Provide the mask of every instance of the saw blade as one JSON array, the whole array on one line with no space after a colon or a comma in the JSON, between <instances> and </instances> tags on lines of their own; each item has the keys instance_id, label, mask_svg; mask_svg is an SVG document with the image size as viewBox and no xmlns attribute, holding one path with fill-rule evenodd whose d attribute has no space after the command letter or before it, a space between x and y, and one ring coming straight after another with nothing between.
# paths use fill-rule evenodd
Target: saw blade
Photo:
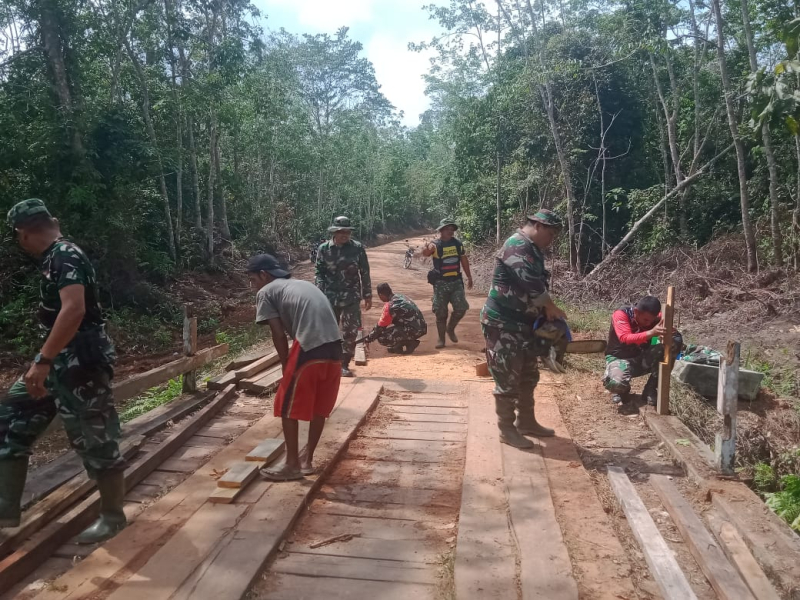
<instances>
[{"instance_id":1,"label":"saw blade","mask_svg":"<svg viewBox=\"0 0 800 600\"><path fill-rule=\"evenodd\" d=\"M576 341L568 342L566 349L566 353L578 354L597 353L601 353L605 352L606 346L606 340L578 340Z\"/></svg>"}]
</instances>

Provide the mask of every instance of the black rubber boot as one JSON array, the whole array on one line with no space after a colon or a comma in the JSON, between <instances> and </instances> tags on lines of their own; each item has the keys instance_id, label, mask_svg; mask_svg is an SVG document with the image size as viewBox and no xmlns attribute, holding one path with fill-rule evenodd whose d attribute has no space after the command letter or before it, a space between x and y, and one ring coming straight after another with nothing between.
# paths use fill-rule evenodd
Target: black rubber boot
<instances>
[{"instance_id":1,"label":"black rubber boot","mask_svg":"<svg viewBox=\"0 0 800 600\"><path fill-rule=\"evenodd\" d=\"M657 406L657 396L658 376L654 374L651 374L642 392L642 398L649 406Z\"/></svg>"},{"instance_id":2,"label":"black rubber boot","mask_svg":"<svg viewBox=\"0 0 800 600\"><path fill-rule=\"evenodd\" d=\"M513 400L508 398L495 396L496 413L498 418L498 426L500 433L500 441L515 448L526 449L534 448L534 444L520 433L514 425L515 411L515 404Z\"/></svg>"},{"instance_id":3,"label":"black rubber boot","mask_svg":"<svg viewBox=\"0 0 800 600\"><path fill-rule=\"evenodd\" d=\"M440 349L444 348L446 344L445 339L447 325L446 321L438 321L437 319L436 326L437 326L438 340L435 346L436 349Z\"/></svg>"},{"instance_id":4,"label":"black rubber boot","mask_svg":"<svg viewBox=\"0 0 800 600\"><path fill-rule=\"evenodd\" d=\"M454 343L458 343L458 339L455 333L455 329L458 324L461 320L465 314L459 314L453 313L450 317L447 327L446 331L450 339Z\"/></svg>"},{"instance_id":5,"label":"black rubber boot","mask_svg":"<svg viewBox=\"0 0 800 600\"><path fill-rule=\"evenodd\" d=\"M522 406L518 405L518 417L514 424L520 434L537 437L551 437L555 435L554 430L543 426L536 421L535 412L535 404L533 400L526 406Z\"/></svg>"},{"instance_id":6,"label":"black rubber boot","mask_svg":"<svg viewBox=\"0 0 800 600\"><path fill-rule=\"evenodd\" d=\"M390 347L387 349L388 353L395 354L399 354L403 353L405 347L401 344L397 344L397 345Z\"/></svg>"},{"instance_id":7,"label":"black rubber boot","mask_svg":"<svg viewBox=\"0 0 800 600\"><path fill-rule=\"evenodd\" d=\"M100 543L113 537L128 525L123 509L125 490L124 471L118 470L100 473L96 482L101 498L101 510L99 518L88 528L76 538L75 543L84 545Z\"/></svg>"},{"instance_id":8,"label":"black rubber boot","mask_svg":"<svg viewBox=\"0 0 800 600\"><path fill-rule=\"evenodd\" d=\"M20 525L21 515L21 500L26 480L29 458L16 458L0 461L0 528L9 527L16 527Z\"/></svg>"},{"instance_id":9,"label":"black rubber boot","mask_svg":"<svg viewBox=\"0 0 800 600\"><path fill-rule=\"evenodd\" d=\"M350 370L349 366L352 359L352 355L347 354L343 354L342 359L342 377L346 377L350 378L354 377L354 373Z\"/></svg>"},{"instance_id":10,"label":"black rubber boot","mask_svg":"<svg viewBox=\"0 0 800 600\"><path fill-rule=\"evenodd\" d=\"M420 340L413 340L404 344L404 351L403 353L408 355L413 353L420 344Z\"/></svg>"}]
</instances>

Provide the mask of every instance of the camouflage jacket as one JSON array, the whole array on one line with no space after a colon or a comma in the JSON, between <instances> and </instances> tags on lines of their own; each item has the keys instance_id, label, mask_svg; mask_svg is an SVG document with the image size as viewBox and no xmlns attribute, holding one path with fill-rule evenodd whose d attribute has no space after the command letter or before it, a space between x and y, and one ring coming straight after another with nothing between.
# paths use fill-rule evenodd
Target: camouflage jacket
<instances>
[{"instance_id":1,"label":"camouflage jacket","mask_svg":"<svg viewBox=\"0 0 800 600\"><path fill-rule=\"evenodd\" d=\"M481 323L490 326L509 331L531 331L533 322L541 314L542 308L551 298L548 291L550 274L545 268L543 252L528 238L520 230L507 240L497 255L492 283L487 301L481 313Z\"/></svg>"},{"instance_id":2,"label":"camouflage jacket","mask_svg":"<svg viewBox=\"0 0 800 600\"><path fill-rule=\"evenodd\" d=\"M427 327L424 317L421 311L413 301L401 294L394 294L389 303L389 312L392 318L392 322L395 326L415 331L421 331Z\"/></svg>"},{"instance_id":3,"label":"camouflage jacket","mask_svg":"<svg viewBox=\"0 0 800 600\"><path fill-rule=\"evenodd\" d=\"M315 283L319 289L323 291L333 306L344 306L355 303L372 296L370 270L366 252L361 243L352 240L340 247L335 245L332 240L320 245L317 256L315 275Z\"/></svg>"},{"instance_id":4,"label":"camouflage jacket","mask_svg":"<svg viewBox=\"0 0 800 600\"><path fill-rule=\"evenodd\" d=\"M104 322L100 308L95 270L85 253L75 244L62 238L54 242L44 253L40 270L43 277L40 286L39 320L43 328L49 333L52 329L61 308L60 290L72 285L80 285L84 287L85 314L78 331L85 331L103 326Z\"/></svg>"}]
</instances>

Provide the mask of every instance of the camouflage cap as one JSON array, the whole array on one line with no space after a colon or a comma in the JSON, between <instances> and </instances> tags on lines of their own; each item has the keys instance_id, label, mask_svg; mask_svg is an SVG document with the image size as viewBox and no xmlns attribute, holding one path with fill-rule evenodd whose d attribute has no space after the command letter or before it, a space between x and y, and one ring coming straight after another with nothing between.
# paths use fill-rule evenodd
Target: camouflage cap
<instances>
[{"instance_id":1,"label":"camouflage cap","mask_svg":"<svg viewBox=\"0 0 800 600\"><path fill-rule=\"evenodd\" d=\"M458 226L456 222L451 218L445 218L440 221L439 227L438 225L437 230L437 231L441 231L444 228L448 226L452 226L457 230L458 230Z\"/></svg>"},{"instance_id":2,"label":"camouflage cap","mask_svg":"<svg viewBox=\"0 0 800 600\"><path fill-rule=\"evenodd\" d=\"M539 223L551 227L555 227L559 228L563 226L562 219L554 212L547 209L541 209L532 215L527 216L527 219L532 222Z\"/></svg>"},{"instance_id":3,"label":"camouflage cap","mask_svg":"<svg viewBox=\"0 0 800 600\"><path fill-rule=\"evenodd\" d=\"M353 230L350 219L345 216L339 216L334 219L332 226L328 228L328 231L332 233L344 230L349 231Z\"/></svg>"},{"instance_id":4,"label":"camouflage cap","mask_svg":"<svg viewBox=\"0 0 800 600\"><path fill-rule=\"evenodd\" d=\"M22 201L13 206L9 211L7 215L7 223L10 228L14 229L18 227L31 217L42 214L48 217L52 217L42 200L35 198L31 198Z\"/></svg>"}]
</instances>

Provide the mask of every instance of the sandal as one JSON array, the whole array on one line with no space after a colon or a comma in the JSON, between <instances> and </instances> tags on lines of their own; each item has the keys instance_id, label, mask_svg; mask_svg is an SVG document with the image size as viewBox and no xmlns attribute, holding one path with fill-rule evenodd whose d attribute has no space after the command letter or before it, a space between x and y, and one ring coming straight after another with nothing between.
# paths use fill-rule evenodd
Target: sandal
<instances>
[{"instance_id":1,"label":"sandal","mask_svg":"<svg viewBox=\"0 0 800 600\"><path fill-rule=\"evenodd\" d=\"M259 471L260 475L266 480L276 482L284 482L300 480L304 478L304 474L301 470L291 471L287 471L285 467L280 469L268 468L261 468Z\"/></svg>"}]
</instances>

